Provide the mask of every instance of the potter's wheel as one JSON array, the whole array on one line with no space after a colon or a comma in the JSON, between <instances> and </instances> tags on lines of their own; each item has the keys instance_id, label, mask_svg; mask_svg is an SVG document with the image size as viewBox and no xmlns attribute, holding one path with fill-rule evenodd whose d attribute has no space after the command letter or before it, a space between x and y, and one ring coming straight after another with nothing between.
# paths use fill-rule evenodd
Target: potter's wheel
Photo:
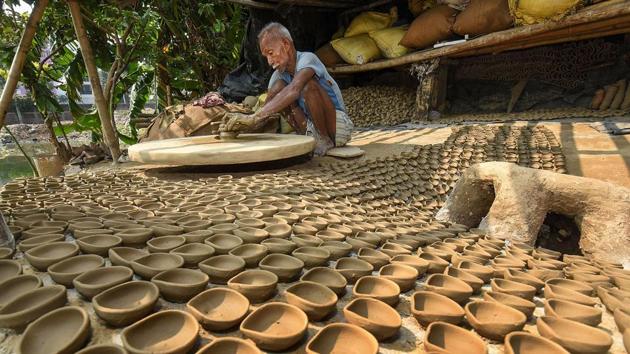
<instances>
[{"instance_id":1,"label":"potter's wheel","mask_svg":"<svg viewBox=\"0 0 630 354\"><path fill-rule=\"evenodd\" d=\"M222 140L217 135L169 139L135 144L128 149L129 159L133 161L145 163L175 165L228 165L252 163L279 160L303 155L312 151L315 145L314 138L308 136L288 134L240 134L237 139Z\"/></svg>"}]
</instances>

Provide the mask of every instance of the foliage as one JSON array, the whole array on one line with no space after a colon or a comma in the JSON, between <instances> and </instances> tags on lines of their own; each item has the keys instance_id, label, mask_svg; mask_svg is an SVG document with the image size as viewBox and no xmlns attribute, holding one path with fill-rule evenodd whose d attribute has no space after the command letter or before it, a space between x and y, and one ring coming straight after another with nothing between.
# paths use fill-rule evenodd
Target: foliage
<instances>
[{"instance_id":1,"label":"foliage","mask_svg":"<svg viewBox=\"0 0 630 354\"><path fill-rule=\"evenodd\" d=\"M137 133L133 122L154 92L159 96L159 108L163 108L169 102L188 100L216 89L225 75L238 61L240 44L244 30L244 13L238 5L220 1L172 0L151 0L121 1L81 0L81 9L89 40L95 55L95 64L103 74L101 82L111 118L116 107L124 95L130 95L130 137L119 133L120 139L129 144L137 141ZM29 88L34 104L44 117L62 112L62 107L56 94L57 89L65 91L69 107L74 119L72 124L63 126L63 131L90 131L96 141L102 140L101 124L96 109L82 107L80 91L87 76L66 1L51 1L39 26L21 78L22 83ZM15 28L23 28L28 16L15 13L10 6L17 4L18 0L4 0L5 5L0 13L0 76L5 77L21 35ZM54 131L60 135L62 127L56 126ZM166 97L169 91L173 97Z\"/></svg>"}]
</instances>

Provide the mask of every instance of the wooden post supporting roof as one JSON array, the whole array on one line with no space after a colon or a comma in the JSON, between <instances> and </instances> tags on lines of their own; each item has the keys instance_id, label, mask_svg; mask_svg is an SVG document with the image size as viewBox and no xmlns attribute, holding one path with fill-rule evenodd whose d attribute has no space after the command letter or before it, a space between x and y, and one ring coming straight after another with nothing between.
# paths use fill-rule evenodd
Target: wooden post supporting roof
<instances>
[{"instance_id":1,"label":"wooden post supporting roof","mask_svg":"<svg viewBox=\"0 0 630 354\"><path fill-rule=\"evenodd\" d=\"M48 0L40 0L35 3L33 10L30 15L13 60L9 71L7 79L0 98L0 129L4 124L5 117L11 102L21 75L27 54L31 47L32 41L36 32L38 24L42 17L45 9L48 4Z\"/></svg>"},{"instance_id":2,"label":"wooden post supporting roof","mask_svg":"<svg viewBox=\"0 0 630 354\"><path fill-rule=\"evenodd\" d=\"M82 19L79 2L76 0L69 0L68 3L71 13L73 23L88 75L100 120L103 133L104 140L110 151L114 163L116 163L121 154L117 135L114 128L107 103L105 99L95 63L93 54Z\"/></svg>"}]
</instances>

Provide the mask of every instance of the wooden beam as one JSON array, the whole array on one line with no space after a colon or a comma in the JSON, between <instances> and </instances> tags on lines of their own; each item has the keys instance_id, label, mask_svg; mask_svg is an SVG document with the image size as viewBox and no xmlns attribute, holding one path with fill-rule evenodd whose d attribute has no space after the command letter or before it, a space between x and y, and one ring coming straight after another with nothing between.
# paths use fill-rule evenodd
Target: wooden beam
<instances>
[{"instance_id":1,"label":"wooden beam","mask_svg":"<svg viewBox=\"0 0 630 354\"><path fill-rule=\"evenodd\" d=\"M263 2L251 0L226 0L226 1L254 8L274 10L279 6L283 5L285 6L308 7L315 7L331 9L343 9L351 7L355 5L354 3L337 2L333 1L317 0L277 0L273 3Z\"/></svg>"},{"instance_id":2,"label":"wooden beam","mask_svg":"<svg viewBox=\"0 0 630 354\"><path fill-rule=\"evenodd\" d=\"M349 65L333 67L328 69L331 74L352 73L384 69L440 57L453 56L475 55L483 49L491 50L496 47L520 40L529 42L533 36L563 29L570 31L576 31L581 27L612 20L619 21L630 21L630 0L591 9L588 7L557 22L548 22L527 26L518 27L482 36L463 43L436 49L428 49L410 54L397 58L386 60L382 60L360 65ZM601 37L603 33L593 33L593 36ZM539 46L541 43L531 42L531 46ZM558 38L554 42L561 42L563 38ZM564 38L564 42L572 40Z\"/></svg>"},{"instance_id":3,"label":"wooden beam","mask_svg":"<svg viewBox=\"0 0 630 354\"><path fill-rule=\"evenodd\" d=\"M48 4L48 0L38 0L35 4L27 22L11 65L8 76L0 97L0 129L4 124L5 117L11 103L20 78L27 55L31 47L32 41L36 32L38 24L41 19Z\"/></svg>"},{"instance_id":4,"label":"wooden beam","mask_svg":"<svg viewBox=\"0 0 630 354\"><path fill-rule=\"evenodd\" d=\"M78 0L69 0L68 3L70 10L72 19L79 45L86 68L94 97L102 128L104 141L110 151L114 163L116 164L121 154L117 134L113 126L107 102L104 96L97 69L94 60L94 56L83 22L80 7Z\"/></svg>"}]
</instances>

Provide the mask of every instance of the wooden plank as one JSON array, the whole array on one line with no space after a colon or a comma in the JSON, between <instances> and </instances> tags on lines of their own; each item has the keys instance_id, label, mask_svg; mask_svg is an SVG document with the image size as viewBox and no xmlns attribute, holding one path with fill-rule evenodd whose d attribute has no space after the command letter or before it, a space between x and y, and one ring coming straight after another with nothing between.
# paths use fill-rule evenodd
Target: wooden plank
<instances>
[{"instance_id":1,"label":"wooden plank","mask_svg":"<svg viewBox=\"0 0 630 354\"><path fill-rule=\"evenodd\" d=\"M226 1L250 7L262 9L276 9L279 5L302 7L314 7L334 9L346 9L355 6L358 2L333 1L331 0L328 1L324 0L278 0L271 2L265 2L250 0L226 0Z\"/></svg>"},{"instance_id":2,"label":"wooden plank","mask_svg":"<svg viewBox=\"0 0 630 354\"><path fill-rule=\"evenodd\" d=\"M333 67L328 69L331 74L352 73L378 70L417 62L439 57L452 56L461 53L467 53L461 55L472 55L476 50L480 51L483 48L490 48L509 43L513 41L522 40L526 41L534 36L563 29L577 30L581 27L617 18L628 21L630 20L630 0L625 1L604 7L586 8L557 22L549 22L514 28L482 36L463 43L436 49L429 49L413 53L397 58L386 60L382 60L360 65L349 65ZM542 45L533 42L531 46ZM595 37L603 35L594 33ZM565 37L564 41L571 41ZM562 37L556 40L561 41Z\"/></svg>"}]
</instances>

